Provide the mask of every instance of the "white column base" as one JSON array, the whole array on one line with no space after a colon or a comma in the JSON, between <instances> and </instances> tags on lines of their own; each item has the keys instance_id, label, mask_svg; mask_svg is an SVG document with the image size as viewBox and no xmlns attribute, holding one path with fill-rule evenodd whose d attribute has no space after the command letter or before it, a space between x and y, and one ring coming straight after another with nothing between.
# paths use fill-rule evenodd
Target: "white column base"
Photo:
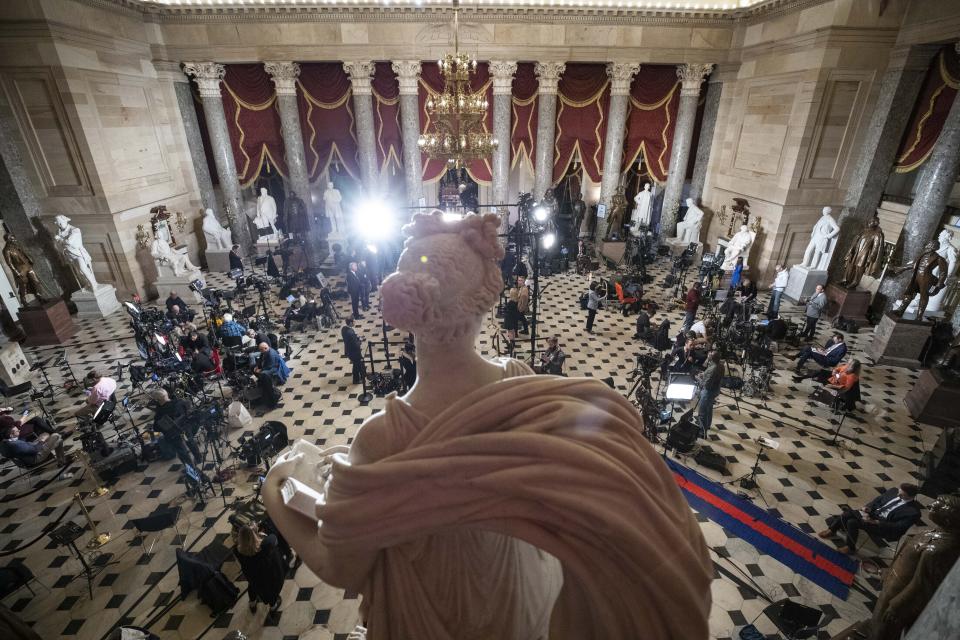
<instances>
[{"instance_id":1,"label":"white column base","mask_svg":"<svg viewBox=\"0 0 960 640\"><path fill-rule=\"evenodd\" d=\"M784 292L784 297L793 302L797 302L802 298L807 298L812 295L817 285L825 285L827 281L828 275L828 271L815 270L804 267L800 265L796 265L790 268L788 282Z\"/></svg>"},{"instance_id":2,"label":"white column base","mask_svg":"<svg viewBox=\"0 0 960 640\"><path fill-rule=\"evenodd\" d=\"M95 319L107 317L119 309L121 305L118 299L115 287L111 285L102 283L97 285L96 289L92 292L88 290L81 290L72 294L71 299L76 305L78 310L77 317L81 319Z\"/></svg>"}]
</instances>

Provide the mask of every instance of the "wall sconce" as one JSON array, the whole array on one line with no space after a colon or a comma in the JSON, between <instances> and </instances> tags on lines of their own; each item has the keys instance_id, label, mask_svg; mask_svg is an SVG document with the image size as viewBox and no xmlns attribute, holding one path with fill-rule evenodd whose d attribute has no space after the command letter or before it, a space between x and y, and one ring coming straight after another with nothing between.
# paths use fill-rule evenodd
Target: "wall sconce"
<instances>
[{"instance_id":1,"label":"wall sconce","mask_svg":"<svg viewBox=\"0 0 960 640\"><path fill-rule=\"evenodd\" d=\"M150 237L149 233L144 228L143 224L138 224L135 236L137 245L140 249L145 249L149 246Z\"/></svg>"},{"instance_id":2,"label":"wall sconce","mask_svg":"<svg viewBox=\"0 0 960 640\"><path fill-rule=\"evenodd\" d=\"M175 223L179 233L183 233L185 228L187 224L187 220L182 211L178 211L176 214Z\"/></svg>"}]
</instances>

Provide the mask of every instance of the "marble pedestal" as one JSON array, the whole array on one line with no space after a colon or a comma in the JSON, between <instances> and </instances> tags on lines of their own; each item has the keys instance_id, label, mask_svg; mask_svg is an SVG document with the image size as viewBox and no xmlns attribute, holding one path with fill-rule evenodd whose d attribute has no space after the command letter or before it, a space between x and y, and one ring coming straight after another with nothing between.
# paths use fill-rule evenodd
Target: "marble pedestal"
<instances>
[{"instance_id":1,"label":"marble pedestal","mask_svg":"<svg viewBox=\"0 0 960 640\"><path fill-rule=\"evenodd\" d=\"M946 376L943 372L935 368L922 371L917 381L905 397L904 401L911 416L919 422L941 427L960 427L960 412L956 411L960 403L960 379Z\"/></svg>"},{"instance_id":2,"label":"marble pedestal","mask_svg":"<svg viewBox=\"0 0 960 640\"><path fill-rule=\"evenodd\" d=\"M839 316L848 319L854 320L860 324L867 324L866 316L870 306L871 292L845 288L831 283L827 285L825 291L828 301L827 306L823 313L824 317L831 320Z\"/></svg>"},{"instance_id":3,"label":"marble pedestal","mask_svg":"<svg viewBox=\"0 0 960 640\"><path fill-rule=\"evenodd\" d=\"M875 364L910 367L919 367L920 363L919 356L931 332L932 323L913 320L902 320L887 312L876 327L873 340L867 350L867 354Z\"/></svg>"},{"instance_id":4,"label":"marble pedestal","mask_svg":"<svg viewBox=\"0 0 960 640\"><path fill-rule=\"evenodd\" d=\"M74 331L73 321L65 303L61 299L38 306L22 307L19 312L19 318L27 337L23 344L27 346L62 344L68 341L72 338Z\"/></svg>"},{"instance_id":5,"label":"marble pedestal","mask_svg":"<svg viewBox=\"0 0 960 640\"><path fill-rule=\"evenodd\" d=\"M817 285L825 285L827 281L828 271L813 270L799 265L795 265L790 269L788 281L783 296L794 303L798 302L801 298L805 299L810 297L814 292Z\"/></svg>"},{"instance_id":6,"label":"marble pedestal","mask_svg":"<svg viewBox=\"0 0 960 640\"><path fill-rule=\"evenodd\" d=\"M190 288L190 283L198 279L203 280L202 275L199 271L182 274L178 276L173 274L172 270L168 267L164 266L158 266L158 276L154 284L160 298L165 298L170 291L174 291L187 302L203 303L203 299L197 292Z\"/></svg>"},{"instance_id":7,"label":"marble pedestal","mask_svg":"<svg viewBox=\"0 0 960 640\"><path fill-rule=\"evenodd\" d=\"M9 342L0 347L0 380L9 387L17 386L31 379L30 369L30 365L27 361L19 344L15 342Z\"/></svg>"},{"instance_id":8,"label":"marble pedestal","mask_svg":"<svg viewBox=\"0 0 960 640\"><path fill-rule=\"evenodd\" d=\"M601 250L601 255L610 263L615 266L621 262L626 249L626 243L621 241L608 241L603 243Z\"/></svg>"},{"instance_id":9,"label":"marble pedestal","mask_svg":"<svg viewBox=\"0 0 960 640\"><path fill-rule=\"evenodd\" d=\"M665 244L669 247L671 256L675 258L682 254L686 250L690 243L674 238L668 238ZM697 253L699 254L703 244L697 243Z\"/></svg>"},{"instance_id":10,"label":"marble pedestal","mask_svg":"<svg viewBox=\"0 0 960 640\"><path fill-rule=\"evenodd\" d=\"M115 287L108 284L98 284L94 291L80 290L72 295L71 299L76 305L78 310L77 317L81 319L95 319L107 317L119 309L121 305L118 299Z\"/></svg>"},{"instance_id":11,"label":"marble pedestal","mask_svg":"<svg viewBox=\"0 0 960 640\"><path fill-rule=\"evenodd\" d=\"M208 249L204 252L207 265L207 269L212 272L229 273L229 255L230 251L225 249Z\"/></svg>"}]
</instances>

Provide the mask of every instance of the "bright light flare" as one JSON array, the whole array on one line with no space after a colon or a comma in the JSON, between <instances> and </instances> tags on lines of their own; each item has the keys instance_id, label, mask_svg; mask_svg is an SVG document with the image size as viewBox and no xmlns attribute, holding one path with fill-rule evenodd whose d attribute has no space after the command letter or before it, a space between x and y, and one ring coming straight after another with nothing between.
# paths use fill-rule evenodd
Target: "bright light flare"
<instances>
[{"instance_id":1,"label":"bright light flare","mask_svg":"<svg viewBox=\"0 0 960 640\"><path fill-rule=\"evenodd\" d=\"M533 216L536 221L542 223L546 221L549 217L550 212L548 207L540 205L536 207L533 211Z\"/></svg>"},{"instance_id":2,"label":"bright light flare","mask_svg":"<svg viewBox=\"0 0 960 640\"><path fill-rule=\"evenodd\" d=\"M395 218L393 212L384 200L371 198L360 202L355 211L354 226L358 234L364 238L371 244L390 238L395 233Z\"/></svg>"},{"instance_id":3,"label":"bright light flare","mask_svg":"<svg viewBox=\"0 0 960 640\"><path fill-rule=\"evenodd\" d=\"M378 250L377 246L374 244L370 243L366 245L366 247L369 252L373 254L377 254Z\"/></svg>"},{"instance_id":4,"label":"bright light flare","mask_svg":"<svg viewBox=\"0 0 960 640\"><path fill-rule=\"evenodd\" d=\"M542 241L544 249L549 249L554 246L556 241L556 237L555 233L551 232L544 235Z\"/></svg>"},{"instance_id":5,"label":"bright light flare","mask_svg":"<svg viewBox=\"0 0 960 640\"><path fill-rule=\"evenodd\" d=\"M456 222L462 220L464 216L462 213L451 211L442 211L442 218L444 222Z\"/></svg>"}]
</instances>

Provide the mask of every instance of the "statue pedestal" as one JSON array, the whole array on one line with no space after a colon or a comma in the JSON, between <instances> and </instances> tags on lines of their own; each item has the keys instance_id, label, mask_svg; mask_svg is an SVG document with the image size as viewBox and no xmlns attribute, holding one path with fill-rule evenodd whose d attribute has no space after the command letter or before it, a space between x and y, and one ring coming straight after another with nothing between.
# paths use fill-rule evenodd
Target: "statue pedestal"
<instances>
[{"instance_id":1,"label":"statue pedestal","mask_svg":"<svg viewBox=\"0 0 960 640\"><path fill-rule=\"evenodd\" d=\"M911 416L919 422L941 427L960 427L960 413L956 409L960 404L960 378L947 377L940 369L923 370L913 387L907 394L904 401Z\"/></svg>"},{"instance_id":2,"label":"statue pedestal","mask_svg":"<svg viewBox=\"0 0 960 640\"><path fill-rule=\"evenodd\" d=\"M158 276L154 284L160 298L165 298L170 291L175 291L187 302L203 303L203 299L197 292L190 288L190 283L198 279L203 280L202 275L199 271L178 275L174 275L170 267L163 265L157 265Z\"/></svg>"},{"instance_id":3,"label":"statue pedestal","mask_svg":"<svg viewBox=\"0 0 960 640\"><path fill-rule=\"evenodd\" d=\"M722 272L718 289L730 289L733 275L733 270L727 270ZM746 278L753 280L748 266L745 265L741 272L740 283L741 285Z\"/></svg>"},{"instance_id":4,"label":"statue pedestal","mask_svg":"<svg viewBox=\"0 0 960 640\"><path fill-rule=\"evenodd\" d=\"M121 305L117 297L115 286L104 284L98 284L94 291L81 290L73 294L71 299L77 306L78 311L77 317L81 319L95 319L107 317L119 309Z\"/></svg>"},{"instance_id":5,"label":"statue pedestal","mask_svg":"<svg viewBox=\"0 0 960 640\"><path fill-rule=\"evenodd\" d=\"M0 349L0 380L9 387L15 386L23 383L31 379L30 365L26 359L19 344L15 342L9 342Z\"/></svg>"},{"instance_id":6,"label":"statue pedestal","mask_svg":"<svg viewBox=\"0 0 960 640\"><path fill-rule=\"evenodd\" d=\"M600 252L602 256L610 263L615 266L623 259L626 247L626 243L621 241L608 241L603 243Z\"/></svg>"},{"instance_id":7,"label":"statue pedestal","mask_svg":"<svg viewBox=\"0 0 960 640\"><path fill-rule=\"evenodd\" d=\"M796 265L790 268L788 282L783 294L785 298L795 303L802 298L809 298L814 292L817 285L825 285L828 277L827 271L823 271L811 269L798 265Z\"/></svg>"},{"instance_id":8,"label":"statue pedestal","mask_svg":"<svg viewBox=\"0 0 960 640\"><path fill-rule=\"evenodd\" d=\"M909 367L919 367L920 363L919 356L931 332L932 323L913 320L904 320L897 318L888 312L884 314L875 331L874 339L867 350L867 354L876 364Z\"/></svg>"},{"instance_id":9,"label":"statue pedestal","mask_svg":"<svg viewBox=\"0 0 960 640\"><path fill-rule=\"evenodd\" d=\"M671 256L675 258L682 254L686 250L690 243L681 240L676 238L668 238L665 244L669 247ZM697 242L697 253L699 253L702 246L703 245Z\"/></svg>"},{"instance_id":10,"label":"statue pedestal","mask_svg":"<svg viewBox=\"0 0 960 640\"><path fill-rule=\"evenodd\" d=\"M206 249L205 256L208 270L212 272L229 273L229 255L230 251L227 249Z\"/></svg>"},{"instance_id":11,"label":"statue pedestal","mask_svg":"<svg viewBox=\"0 0 960 640\"><path fill-rule=\"evenodd\" d=\"M830 283L826 286L825 292L828 302L824 312L824 317L831 320L839 316L854 320L862 325L868 324L866 316L870 306L871 292L851 289Z\"/></svg>"},{"instance_id":12,"label":"statue pedestal","mask_svg":"<svg viewBox=\"0 0 960 640\"><path fill-rule=\"evenodd\" d=\"M72 338L74 331L73 321L65 304L61 299L38 306L21 307L19 313L20 321L27 335L24 345L30 346L62 344Z\"/></svg>"}]
</instances>

